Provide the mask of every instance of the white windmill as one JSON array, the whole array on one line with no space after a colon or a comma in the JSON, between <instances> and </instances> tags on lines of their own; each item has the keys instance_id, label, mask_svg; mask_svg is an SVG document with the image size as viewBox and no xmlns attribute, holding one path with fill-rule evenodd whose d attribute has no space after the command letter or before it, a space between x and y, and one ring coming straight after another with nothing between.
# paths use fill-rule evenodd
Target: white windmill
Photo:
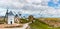
<instances>
[{"instance_id":1,"label":"white windmill","mask_svg":"<svg viewBox=\"0 0 60 29\"><path fill-rule=\"evenodd\" d=\"M8 8L5 16L6 17L8 18L7 23L10 24L14 24L14 15L12 11L8 12Z\"/></svg>"}]
</instances>

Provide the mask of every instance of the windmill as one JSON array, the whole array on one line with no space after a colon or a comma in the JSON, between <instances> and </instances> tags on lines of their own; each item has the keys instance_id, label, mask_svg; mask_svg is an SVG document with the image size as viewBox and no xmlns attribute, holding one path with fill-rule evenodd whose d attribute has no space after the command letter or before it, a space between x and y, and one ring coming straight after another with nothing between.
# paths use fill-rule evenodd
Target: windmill
<instances>
[{"instance_id":1,"label":"windmill","mask_svg":"<svg viewBox=\"0 0 60 29\"><path fill-rule=\"evenodd\" d=\"M8 8L7 10L4 18L4 21L8 23L9 24L14 24L15 23L14 20L14 15L12 11L8 12ZM7 18L7 19L6 20L6 18Z\"/></svg>"},{"instance_id":2,"label":"windmill","mask_svg":"<svg viewBox=\"0 0 60 29\"><path fill-rule=\"evenodd\" d=\"M18 17L19 15L21 19L22 18L21 14L22 15L19 11L18 13Z\"/></svg>"},{"instance_id":3,"label":"windmill","mask_svg":"<svg viewBox=\"0 0 60 29\"><path fill-rule=\"evenodd\" d=\"M18 18L20 16L21 18L21 13L20 12L16 13L14 12L15 15L18 15Z\"/></svg>"}]
</instances>

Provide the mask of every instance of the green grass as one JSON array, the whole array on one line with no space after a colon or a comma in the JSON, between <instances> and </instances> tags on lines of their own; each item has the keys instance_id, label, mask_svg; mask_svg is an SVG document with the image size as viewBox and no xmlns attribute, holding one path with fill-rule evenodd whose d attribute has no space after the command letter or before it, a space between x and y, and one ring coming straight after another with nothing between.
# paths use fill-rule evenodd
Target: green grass
<instances>
[{"instance_id":1,"label":"green grass","mask_svg":"<svg viewBox=\"0 0 60 29\"><path fill-rule=\"evenodd\" d=\"M60 27L50 27L46 24L42 22L41 22L38 20L34 21L36 22L30 24L31 29L60 29Z\"/></svg>"},{"instance_id":2,"label":"green grass","mask_svg":"<svg viewBox=\"0 0 60 29\"><path fill-rule=\"evenodd\" d=\"M25 19L21 19L21 23L27 23L30 22Z\"/></svg>"}]
</instances>

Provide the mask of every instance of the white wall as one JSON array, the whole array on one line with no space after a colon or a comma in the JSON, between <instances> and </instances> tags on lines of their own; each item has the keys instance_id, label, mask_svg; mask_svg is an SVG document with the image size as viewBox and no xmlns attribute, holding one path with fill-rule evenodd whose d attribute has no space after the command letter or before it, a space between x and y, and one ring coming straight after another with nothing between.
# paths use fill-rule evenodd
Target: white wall
<instances>
[{"instance_id":1,"label":"white wall","mask_svg":"<svg viewBox=\"0 0 60 29\"><path fill-rule=\"evenodd\" d=\"M14 16L8 16L8 24L11 24L11 20L13 25L14 23Z\"/></svg>"}]
</instances>

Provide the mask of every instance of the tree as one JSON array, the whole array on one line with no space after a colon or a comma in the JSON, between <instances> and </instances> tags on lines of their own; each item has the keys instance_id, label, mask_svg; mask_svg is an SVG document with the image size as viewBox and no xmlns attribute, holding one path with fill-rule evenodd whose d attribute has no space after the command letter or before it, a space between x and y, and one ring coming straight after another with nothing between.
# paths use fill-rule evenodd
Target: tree
<instances>
[{"instance_id":1,"label":"tree","mask_svg":"<svg viewBox=\"0 0 60 29\"><path fill-rule=\"evenodd\" d=\"M29 21L32 21L33 23L34 17L35 16L31 15L28 17Z\"/></svg>"}]
</instances>

